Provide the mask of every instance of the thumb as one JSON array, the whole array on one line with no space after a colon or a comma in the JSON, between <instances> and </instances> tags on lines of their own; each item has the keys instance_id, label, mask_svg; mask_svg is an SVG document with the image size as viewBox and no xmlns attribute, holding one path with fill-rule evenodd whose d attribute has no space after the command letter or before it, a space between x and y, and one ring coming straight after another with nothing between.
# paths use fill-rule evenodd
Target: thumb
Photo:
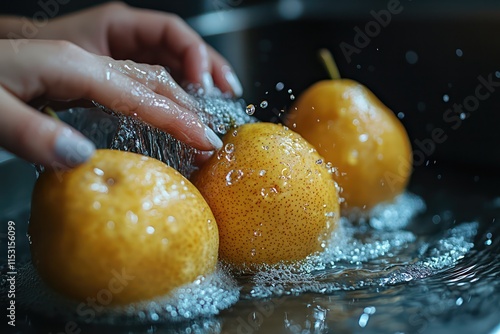
<instances>
[{"instance_id":1,"label":"thumb","mask_svg":"<svg viewBox=\"0 0 500 334\"><path fill-rule=\"evenodd\" d=\"M40 113L17 99L4 90L0 88L0 100L2 104L0 111L2 118L0 125L0 145L9 151L29 161L58 169L73 167L86 161L92 156L95 150L95 145L81 134L62 122Z\"/></svg>"}]
</instances>

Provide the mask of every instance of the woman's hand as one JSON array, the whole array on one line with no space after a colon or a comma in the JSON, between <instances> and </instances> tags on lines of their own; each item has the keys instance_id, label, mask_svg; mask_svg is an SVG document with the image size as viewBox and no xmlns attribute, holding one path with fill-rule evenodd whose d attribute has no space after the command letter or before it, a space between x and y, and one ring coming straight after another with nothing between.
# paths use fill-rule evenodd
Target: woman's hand
<instances>
[{"instance_id":1,"label":"woman's hand","mask_svg":"<svg viewBox=\"0 0 500 334\"><path fill-rule=\"evenodd\" d=\"M28 160L48 166L73 166L86 160L93 154L95 147L91 142L65 124L45 115L25 104L38 97L56 100L70 100L83 99L94 100L110 108L127 115L136 115L144 121L168 132L178 139L200 150L212 150L220 147L222 143L215 133L201 122L195 112L196 104L192 97L180 88L163 67L140 64L130 61L116 61L109 57L92 54L69 42L56 41L29 40L20 45L16 53L9 40L0 40L0 146Z\"/></svg>"},{"instance_id":2,"label":"woman's hand","mask_svg":"<svg viewBox=\"0 0 500 334\"><path fill-rule=\"evenodd\" d=\"M70 41L88 51L96 54L109 56L115 59L130 59L137 62L151 64L158 64L168 67L174 78L181 83L200 83L205 89L210 90L214 83L224 92L229 92L236 96L242 96L242 86L228 63L222 56L209 46L181 19L176 15L150 10L132 8L122 3L113 2L57 18L40 28L35 38L46 39L58 39ZM22 36L22 21L18 18L5 18L0 21L0 34L4 39L8 32L13 32Z\"/></svg>"}]
</instances>

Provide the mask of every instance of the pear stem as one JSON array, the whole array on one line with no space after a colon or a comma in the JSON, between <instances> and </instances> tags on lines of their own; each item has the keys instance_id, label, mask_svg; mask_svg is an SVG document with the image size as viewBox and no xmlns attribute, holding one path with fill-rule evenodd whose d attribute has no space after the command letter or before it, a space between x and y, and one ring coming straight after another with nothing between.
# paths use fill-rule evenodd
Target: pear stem
<instances>
[{"instance_id":1,"label":"pear stem","mask_svg":"<svg viewBox=\"0 0 500 334\"><path fill-rule=\"evenodd\" d=\"M41 111L44 113L48 115L57 120L59 120L59 118L55 111L50 107L48 106L46 107Z\"/></svg>"},{"instance_id":2,"label":"pear stem","mask_svg":"<svg viewBox=\"0 0 500 334\"><path fill-rule=\"evenodd\" d=\"M323 48L319 50L319 56L329 75L331 79L336 80L341 78L338 68L333 57L331 53L328 49Z\"/></svg>"}]
</instances>

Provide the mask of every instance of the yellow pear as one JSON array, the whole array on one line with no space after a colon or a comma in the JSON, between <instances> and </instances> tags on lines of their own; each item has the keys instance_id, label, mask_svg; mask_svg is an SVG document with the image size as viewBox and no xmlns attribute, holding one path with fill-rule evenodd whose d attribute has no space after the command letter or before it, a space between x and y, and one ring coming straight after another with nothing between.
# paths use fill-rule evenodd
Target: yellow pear
<instances>
[{"instance_id":1,"label":"yellow pear","mask_svg":"<svg viewBox=\"0 0 500 334\"><path fill-rule=\"evenodd\" d=\"M212 273L216 267L218 247L218 232L214 216L198 190L178 172L157 160L133 153L110 150L99 150L89 161L60 175L55 172L48 170L41 175L34 189L29 229L33 262L41 277L52 289L69 298L83 302L89 298L106 301L106 305L120 305L146 300L167 294L177 287L194 281L198 276Z\"/></svg>"},{"instance_id":2,"label":"yellow pear","mask_svg":"<svg viewBox=\"0 0 500 334\"><path fill-rule=\"evenodd\" d=\"M211 157L193 177L193 182L204 196L211 208L218 223L220 240L219 256L221 260L239 269L254 269L264 265L272 265L282 262L293 262L301 260L310 254L322 250L333 229L337 226L339 215L339 206L337 188L321 157L311 145L295 132L281 125L266 123L254 123L241 126L225 135L223 148Z\"/></svg>"},{"instance_id":3,"label":"yellow pear","mask_svg":"<svg viewBox=\"0 0 500 334\"><path fill-rule=\"evenodd\" d=\"M391 110L387 107L367 88L356 81L338 78L317 82L301 94L296 102L290 109L286 124L292 129L300 134L316 148L321 155L337 169L334 177L341 188L340 196L344 198L343 208L349 209L354 208L368 209L381 202L391 200L406 188L411 172L412 159L411 146L406 130Z\"/></svg>"}]
</instances>

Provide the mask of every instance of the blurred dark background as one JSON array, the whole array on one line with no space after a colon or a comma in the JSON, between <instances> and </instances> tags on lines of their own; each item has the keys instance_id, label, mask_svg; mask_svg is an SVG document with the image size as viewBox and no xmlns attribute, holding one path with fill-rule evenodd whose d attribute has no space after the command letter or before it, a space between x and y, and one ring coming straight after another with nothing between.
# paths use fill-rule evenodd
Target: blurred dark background
<instances>
[{"instance_id":1,"label":"blurred dark background","mask_svg":"<svg viewBox=\"0 0 500 334\"><path fill-rule=\"evenodd\" d=\"M268 102L268 108L256 108L259 119L277 121L281 110L285 110L291 103L290 95L299 96L302 91L316 81L328 78L317 57L317 49L325 47L331 50L338 64L342 76L354 79L366 85L398 115L410 134L414 149L423 151L426 160L414 167L437 166L465 170L476 174L487 172L495 173L500 163L500 133L498 129L500 106L500 87L493 86L500 79L500 41L495 35L500 29L500 1L433 1L429 0L353 1L286 0L266 1L231 0L183 1L125 1L130 5L178 13L183 18L232 63L243 84L245 102L257 105L264 100ZM10 1L0 3L1 13L31 16L42 9L38 1ZM354 47L357 30L366 31L367 25L375 23L380 29L348 59L342 50L347 44ZM60 15L103 2L93 1L69 0L67 4L59 5ZM447 137L446 141L423 149L415 143L427 141L435 128L442 128ZM488 97L473 105L476 89L481 83L479 76L494 83ZM396 3L402 11L391 15L390 23L383 27L377 22L374 13L380 13ZM456 121L446 122L442 117L453 105L471 103L460 119L460 114L451 114ZM58 0L40 0L44 2Z\"/></svg>"}]
</instances>

